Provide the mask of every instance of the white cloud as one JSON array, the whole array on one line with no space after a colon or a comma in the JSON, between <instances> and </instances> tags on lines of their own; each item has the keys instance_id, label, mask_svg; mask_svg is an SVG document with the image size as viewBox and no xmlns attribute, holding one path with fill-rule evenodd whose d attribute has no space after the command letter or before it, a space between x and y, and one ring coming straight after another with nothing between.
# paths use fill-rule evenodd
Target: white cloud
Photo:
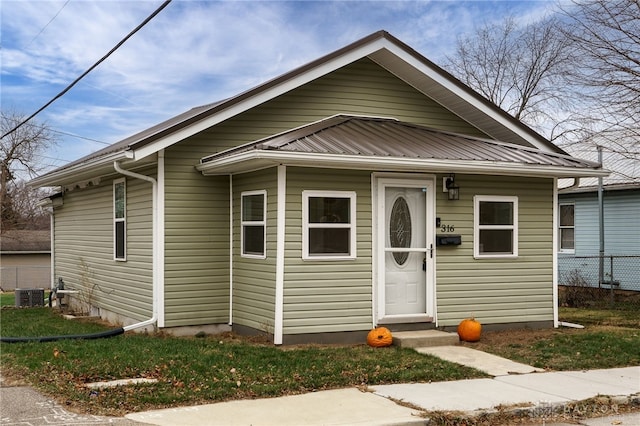
<instances>
[{"instance_id":1,"label":"white cloud","mask_svg":"<svg viewBox=\"0 0 640 426\"><path fill-rule=\"evenodd\" d=\"M104 141L114 142L192 107L229 97L330 52L380 29L385 29L436 62L453 46L457 36L488 16L498 18L509 2L497 3L441 1L391 1L284 2L276 1L174 1L170 5L68 93L38 117L57 129ZM2 14L2 82L3 104L10 104L28 114L36 110L101 57L160 5L161 1L88 1L72 0L60 11L65 1L3 1ZM95 149L102 147L74 139L64 139L54 156L72 160L86 154L79 146ZM533 16L549 4L544 2L520 3L519 14ZM58 16L33 40L58 11Z\"/></svg>"}]
</instances>

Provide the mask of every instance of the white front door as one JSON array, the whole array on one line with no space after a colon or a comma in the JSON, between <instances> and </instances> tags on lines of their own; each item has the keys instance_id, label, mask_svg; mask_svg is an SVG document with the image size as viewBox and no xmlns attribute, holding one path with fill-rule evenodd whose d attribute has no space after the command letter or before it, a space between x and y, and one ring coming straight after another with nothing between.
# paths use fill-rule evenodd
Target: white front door
<instances>
[{"instance_id":1,"label":"white front door","mask_svg":"<svg viewBox=\"0 0 640 426\"><path fill-rule=\"evenodd\" d=\"M377 187L377 214L378 274L378 320L393 322L416 322L433 320L434 302L433 298L434 270L433 248L435 221L433 217L433 180L415 179L379 178Z\"/></svg>"}]
</instances>

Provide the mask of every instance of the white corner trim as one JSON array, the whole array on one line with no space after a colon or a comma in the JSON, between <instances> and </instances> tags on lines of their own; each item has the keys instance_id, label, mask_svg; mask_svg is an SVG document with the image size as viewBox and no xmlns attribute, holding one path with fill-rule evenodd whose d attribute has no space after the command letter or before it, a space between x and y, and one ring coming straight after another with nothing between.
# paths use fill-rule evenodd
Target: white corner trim
<instances>
[{"instance_id":1,"label":"white corner trim","mask_svg":"<svg viewBox=\"0 0 640 426\"><path fill-rule=\"evenodd\" d=\"M276 273L275 304L274 327L274 344L279 345L283 343L283 316L284 294L284 277L285 255L286 198L286 166L280 165L277 168L277 220L276 253Z\"/></svg>"},{"instance_id":2,"label":"white corner trim","mask_svg":"<svg viewBox=\"0 0 640 426\"><path fill-rule=\"evenodd\" d=\"M163 328L165 324L165 233L165 154L164 150L159 150L157 158L157 192L156 196L157 200L156 237L154 242L156 255L158 258L156 267L157 271L156 283L157 289L157 303L158 327Z\"/></svg>"},{"instance_id":3,"label":"white corner trim","mask_svg":"<svg viewBox=\"0 0 640 426\"><path fill-rule=\"evenodd\" d=\"M553 320L554 328L558 328L560 324L559 320L558 303L559 299L558 290L558 256L559 238L558 234L559 216L558 178L553 178L553 202L552 215L553 213L552 224L553 229L552 236L552 286L553 316Z\"/></svg>"},{"instance_id":4,"label":"white corner trim","mask_svg":"<svg viewBox=\"0 0 640 426\"><path fill-rule=\"evenodd\" d=\"M231 173L229 176L229 317L228 324L232 326L233 322L233 266L234 268L233 259L233 235L234 231L233 226L233 176Z\"/></svg>"}]
</instances>

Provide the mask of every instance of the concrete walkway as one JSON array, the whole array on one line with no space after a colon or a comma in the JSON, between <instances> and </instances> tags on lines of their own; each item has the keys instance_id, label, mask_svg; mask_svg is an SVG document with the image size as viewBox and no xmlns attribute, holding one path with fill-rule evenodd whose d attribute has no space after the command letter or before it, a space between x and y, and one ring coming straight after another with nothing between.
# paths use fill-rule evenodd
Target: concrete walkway
<instances>
[{"instance_id":1,"label":"concrete walkway","mask_svg":"<svg viewBox=\"0 0 640 426\"><path fill-rule=\"evenodd\" d=\"M510 361L457 347L461 350L445 349L440 351L440 356L491 372L494 378L428 383L415 383L371 386L366 392L355 388L331 390L277 398L233 401L128 414L125 419L93 416L70 413L62 407L27 387L10 386L0 380L0 425L128 425L139 424L195 426L200 425L251 425L255 426L322 425L425 425L430 411L458 411L470 415L494 411L497 406L506 407L513 406L526 411L533 421L543 420L551 409L560 409L576 402L603 395L611 396L610 402L617 404L633 403L640 407L640 367L633 367L585 371L513 373L520 369L534 371L533 367L514 366ZM609 416L603 419L587 419L579 423L587 426L620 425L640 425L640 412L626 415ZM558 422L555 426L566 426Z\"/></svg>"},{"instance_id":2,"label":"concrete walkway","mask_svg":"<svg viewBox=\"0 0 640 426\"><path fill-rule=\"evenodd\" d=\"M500 376L514 374L523 374L535 372L541 372L545 370L520 363L491 354L466 347L460 346L434 346L436 347L417 348L416 351L420 353L432 355L445 360L474 368L493 376Z\"/></svg>"},{"instance_id":3,"label":"concrete walkway","mask_svg":"<svg viewBox=\"0 0 640 426\"><path fill-rule=\"evenodd\" d=\"M517 406L519 410L527 410L532 421L542 420L549 415L552 409L561 409L564 405L602 395L610 395L614 403L625 404L633 400L640 404L640 366L605 370L541 373L501 376L491 379L480 379L444 382L371 386L373 393L352 389L333 390L280 398L236 401L131 414L125 417L138 422L165 426L181 424L186 426L207 425L263 425L267 426L284 425L426 425L429 411L456 411L473 415L483 412L492 412L499 406ZM589 425L613 424L639 426L640 412L625 416L607 416L608 423L597 423L598 419L585 420L582 424Z\"/></svg>"},{"instance_id":4,"label":"concrete walkway","mask_svg":"<svg viewBox=\"0 0 640 426\"><path fill-rule=\"evenodd\" d=\"M496 377L492 378L430 383L415 383L371 386L367 393L354 388L334 390L278 398L235 401L130 414L125 417L138 422L166 426L179 424L187 426L206 425L263 425L267 426L278 425L426 425L429 411L458 411L470 415L495 411L496 407L517 406L519 410L529 410L532 420L541 419L553 408L603 395L612 396L614 402L620 404L635 401L640 404L640 367L633 367L590 371L544 372L535 368L461 346L450 347L418 348L419 352L432 354L454 362L480 369ZM585 425L617 424L640 426L640 412L625 416L609 416L606 421L622 423L597 423L598 419L589 419Z\"/></svg>"},{"instance_id":5,"label":"concrete walkway","mask_svg":"<svg viewBox=\"0 0 640 426\"><path fill-rule=\"evenodd\" d=\"M634 395L640 398L640 366L603 370L533 373L521 375L499 376L492 379L476 379L446 382L387 385L373 386L375 394L413 405L427 411L459 411L471 413L481 411L489 411L498 406L518 405L523 407L528 405L534 410L584 400L602 395L623 397L620 402Z\"/></svg>"}]
</instances>

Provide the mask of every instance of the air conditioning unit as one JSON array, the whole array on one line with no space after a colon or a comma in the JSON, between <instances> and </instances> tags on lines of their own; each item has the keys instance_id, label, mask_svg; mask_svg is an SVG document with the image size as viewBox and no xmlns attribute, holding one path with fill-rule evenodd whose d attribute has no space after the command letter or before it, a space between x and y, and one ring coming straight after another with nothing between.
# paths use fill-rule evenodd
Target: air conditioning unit
<instances>
[{"instance_id":1,"label":"air conditioning unit","mask_svg":"<svg viewBox=\"0 0 640 426\"><path fill-rule=\"evenodd\" d=\"M44 289L39 289L15 289L15 307L25 307L44 306Z\"/></svg>"}]
</instances>

